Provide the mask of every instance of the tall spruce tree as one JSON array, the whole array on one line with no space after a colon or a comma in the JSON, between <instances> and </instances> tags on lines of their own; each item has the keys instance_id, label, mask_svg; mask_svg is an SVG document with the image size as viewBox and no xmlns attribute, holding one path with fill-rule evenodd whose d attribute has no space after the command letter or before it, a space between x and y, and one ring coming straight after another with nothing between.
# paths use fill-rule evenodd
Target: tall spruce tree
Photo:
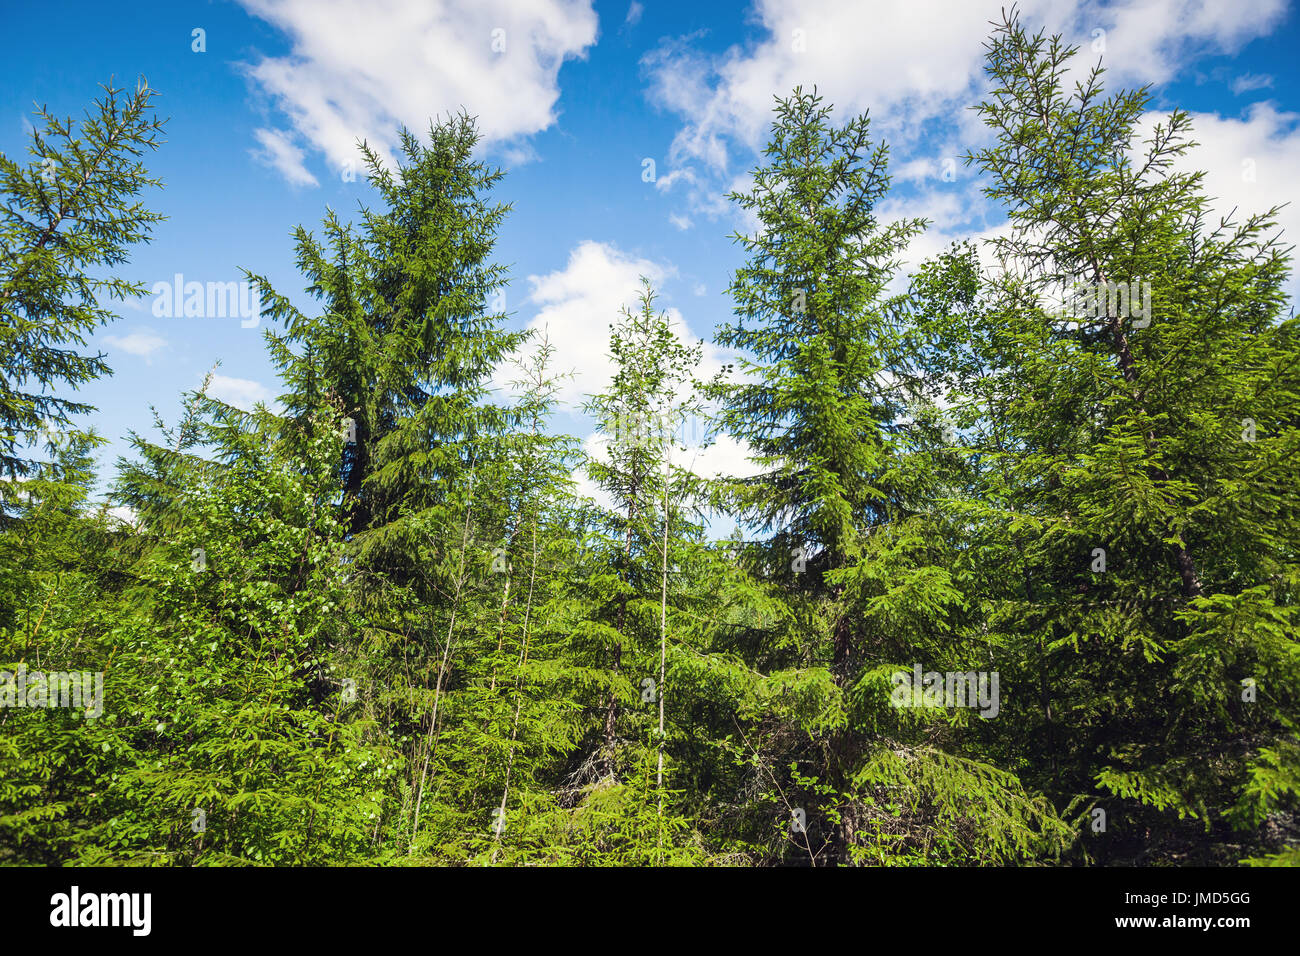
<instances>
[{"instance_id":1,"label":"tall spruce tree","mask_svg":"<svg viewBox=\"0 0 1300 956\"><path fill-rule=\"evenodd\" d=\"M300 227L295 234L299 265L322 312L308 319L257 275L269 316L284 323L285 331L267 336L288 388L286 407L305 437L316 427L309 411L322 401L334 409L347 442L339 470L351 534L352 600L366 610L369 629L363 641L372 664L385 661L376 684L381 712L407 743L410 786L405 796L406 845L414 850L446 709L445 693L460 678L458 650L482 596L480 585L509 519L500 492L507 466L500 437L510 413L488 400L487 379L526 337L503 329L504 267L490 262L497 229L509 209L487 195L504 174L473 157L479 136L473 119L464 114L431 125L426 143L402 129L398 165L390 170L370 147L361 145L369 183L383 203L379 209L362 208L354 225L328 212L323 242Z\"/></svg>"},{"instance_id":2,"label":"tall spruce tree","mask_svg":"<svg viewBox=\"0 0 1300 956\"><path fill-rule=\"evenodd\" d=\"M1038 726L1026 758L1061 802L1074 797L1108 812L1108 828L1086 844L1104 859L1186 859L1219 860L1233 826L1255 828L1271 814L1295 809L1297 514L1294 460L1300 441L1300 367L1296 321L1283 315L1289 260L1276 235L1276 209L1214 222L1199 172L1178 172L1174 164L1193 147L1189 114L1174 109L1136 143L1152 99L1146 88L1104 95L1100 63L1069 90L1065 80L1077 51L1058 36L1028 35L1013 12L998 25L987 50L994 91L978 109L997 141L967 158L990 177L986 194L1006 206L1012 235L995 241L998 267L975 342L983 366L971 382L985 418L979 439L987 470L977 541L992 624L1020 660L1014 722ZM1178 823L1186 817L1210 839Z\"/></svg>"},{"instance_id":3,"label":"tall spruce tree","mask_svg":"<svg viewBox=\"0 0 1300 956\"><path fill-rule=\"evenodd\" d=\"M18 662L4 656L4 668L97 672L103 693L87 711L6 709L0 758L6 783L0 790L0 840L23 862L154 865L346 862L377 856L372 834L397 764L383 734L363 720L333 671L335 653L356 623L340 611L345 592L337 559L346 531L337 514L336 464L342 440L323 428L305 458L278 418L264 409L248 414L211 399L200 391L187 396L183 440L165 449L187 461L206 451L209 467L148 471L154 448L139 438L151 490L167 503L163 522L146 509L139 529L112 528L104 515L63 514L64 533L86 550L78 565L52 552L32 571L44 605L4 633L4 648L20 650Z\"/></svg>"},{"instance_id":4,"label":"tall spruce tree","mask_svg":"<svg viewBox=\"0 0 1300 956\"><path fill-rule=\"evenodd\" d=\"M73 416L93 409L55 391L64 385L73 388L110 372L102 356L79 353L88 333L114 319L109 302L144 295L144 285L113 274L128 258L130 245L149 240L153 225L165 218L148 210L136 197L160 180L150 177L140 156L157 148L163 122L150 112L157 93L143 80L129 95L109 85L78 127L71 118L61 119L43 107L37 112L43 127L31 131L30 166L0 154L0 190L4 197L0 228L0 452L0 472L10 478L59 465L59 459L41 459L38 444L46 434L67 429ZM13 485L0 481L0 504L7 504Z\"/></svg>"},{"instance_id":5,"label":"tall spruce tree","mask_svg":"<svg viewBox=\"0 0 1300 956\"><path fill-rule=\"evenodd\" d=\"M934 452L935 417L915 414L934 390L924 377L924 339L911 326L908 296L886 294L901 252L925 224L914 219L882 224L875 209L888 190L887 147L871 141L865 113L835 127L819 95L798 90L777 105L765 164L755 170L753 191L731 197L758 220L759 232L737 238L751 256L731 283L738 321L719 328L718 343L739 349L742 378L710 390L722 404L720 427L750 447L760 475L732 485L739 516L769 534L767 567L786 584L785 641L777 636L764 666L803 702L798 709L777 701L774 718L756 727L782 757L761 756L759 742L749 745L756 765L776 764L788 780L766 774L796 818L790 836L807 862L1019 859L1061 842L1051 807L1024 792L1015 776L970 758L946 733L934 731L944 712L891 710L889 685L893 673L945 658L969 673L973 657L988 662L978 646L960 645L955 634L962 596L949 569L944 533L926 515L955 457Z\"/></svg>"},{"instance_id":6,"label":"tall spruce tree","mask_svg":"<svg viewBox=\"0 0 1300 956\"><path fill-rule=\"evenodd\" d=\"M427 144L403 128L398 166L389 170L370 146L360 146L368 181L383 205L379 210L362 207L357 224L343 223L332 210L325 216L323 242L300 227L294 232L299 267L310 282L307 291L323 305L321 315L307 319L262 277L252 276L268 301L267 315L284 323L285 332L271 334L272 352L288 385L287 409L297 415L321 398L336 407L350 434L342 471L361 559L393 573L410 559L415 537L408 526L445 499L448 484L463 481L479 445L505 424L502 410L485 401L489 375L523 341L524 333L503 332L504 267L490 262L497 230L510 208L487 197L504 173L473 158L479 137L473 118L464 114L430 125Z\"/></svg>"}]
</instances>

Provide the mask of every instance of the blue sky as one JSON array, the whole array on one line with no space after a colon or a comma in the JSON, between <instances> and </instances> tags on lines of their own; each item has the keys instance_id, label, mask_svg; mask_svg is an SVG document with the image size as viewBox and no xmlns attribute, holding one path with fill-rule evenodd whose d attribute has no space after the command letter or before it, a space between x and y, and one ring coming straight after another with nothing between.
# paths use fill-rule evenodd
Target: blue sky
<instances>
[{"instance_id":1,"label":"blue sky","mask_svg":"<svg viewBox=\"0 0 1300 956\"><path fill-rule=\"evenodd\" d=\"M635 292L637 275L649 274L684 333L707 340L731 310L724 291L741 254L728 235L746 225L721 197L743 184L765 136L773 96L814 82L842 117L870 108L875 131L892 146L895 186L886 213L930 216L935 224L911 252L917 260L960 238L995 235L1003 218L983 201L973 171L946 161L985 140L971 107L983 93L982 46L997 0L709 3L461 0L262 0L118 5L51 1L7 5L0 152L24 155L34 102L77 117L111 75L124 87L143 74L160 95L166 142L148 164L166 185L145 199L168 218L122 271L142 282L236 282L245 268L262 274L307 310L288 235L295 224L316 228L327 205L348 216L369 196L363 179L345 175L356 139L389 148L399 122L421 130L432 116L464 108L480 117L485 156L509 170L496 196L515 205L499 236L498 259L511 268L506 307L516 326L547 326L561 365L577 373L565 397L574 406L605 382L607 325ZM1252 210L1291 200L1300 158L1300 92L1294 62L1300 24L1287 0L1208 3L1185 0L1097 3L1027 0L1019 5L1025 20L1081 43L1089 61L1101 56L1116 84L1153 83L1156 111L1177 105L1194 113L1201 147L1191 157L1222 207ZM100 455L106 474L132 428L148 433L150 404L172 420L180 397L219 359L216 394L241 406L278 394L259 328L243 328L239 318L155 316L150 295L93 337L116 374L84 387L80 397L99 408L89 419L111 443ZM702 470L742 469L743 450L724 443L699 459ZM591 423L573 412L556 425L586 437ZM1300 234L1300 212L1289 208L1281 218L1289 236ZM710 346L710 366L728 358Z\"/></svg>"}]
</instances>

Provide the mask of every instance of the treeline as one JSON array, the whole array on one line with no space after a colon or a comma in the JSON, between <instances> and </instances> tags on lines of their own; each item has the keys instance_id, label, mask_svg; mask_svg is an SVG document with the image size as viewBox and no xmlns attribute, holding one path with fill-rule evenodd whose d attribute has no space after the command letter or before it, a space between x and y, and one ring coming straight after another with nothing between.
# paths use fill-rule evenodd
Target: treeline
<instances>
[{"instance_id":1,"label":"treeline","mask_svg":"<svg viewBox=\"0 0 1300 956\"><path fill-rule=\"evenodd\" d=\"M117 463L110 502L92 507L94 435L73 422L87 408L56 394L108 371L76 348L138 286L112 276L158 219L140 201L158 129L148 87L109 92L80 131L47 114L27 164L0 157L4 197L0 398L0 862L54 864L902 865L1300 863L1297 598L1300 594L1300 330L1288 307L1289 251L1278 244L1274 209L1238 220L1213 219L1200 177L1174 164L1192 144L1188 114L1177 110L1138 143L1149 91L1104 92L1100 67L1066 87L1075 48L1024 30L1012 14L988 41L987 147L965 157L1011 222L983 259L965 242L902 276L898 261L925 221L881 221L889 155L862 114L839 124L815 91L781 99L751 190L730 197L759 227L735 237L748 256L729 286L735 315L714 338L738 363L706 377L701 347L679 340L648 283L609 327L614 377L586 406L607 441L600 456L551 427L566 356L486 307L508 280L492 249L509 210L491 197L502 172L475 158L476 123L464 114L402 137L395 167L363 146L373 205L294 233L297 263L315 306L306 314L254 273L283 390L278 410L240 411L199 389L185 397L179 420L130 437L134 455ZM698 420L750 450L753 475L718 479L692 473L681 425ZM63 704L47 674L102 674L102 714ZM718 516L734 519L752 539L710 540ZM487 383L513 366L518 388L503 400ZM580 496L573 477L585 470L602 499ZM109 517L109 504L131 508L133 525Z\"/></svg>"}]
</instances>

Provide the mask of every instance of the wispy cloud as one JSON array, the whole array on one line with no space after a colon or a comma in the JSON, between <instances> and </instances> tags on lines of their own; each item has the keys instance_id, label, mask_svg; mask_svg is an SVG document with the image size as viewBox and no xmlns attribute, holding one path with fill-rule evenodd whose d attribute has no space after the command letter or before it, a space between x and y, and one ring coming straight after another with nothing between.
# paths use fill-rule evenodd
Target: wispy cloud
<instances>
[{"instance_id":1,"label":"wispy cloud","mask_svg":"<svg viewBox=\"0 0 1300 956\"><path fill-rule=\"evenodd\" d=\"M1232 82L1230 88L1235 95L1267 88L1272 88L1274 84L1274 79L1271 75L1246 73L1235 78Z\"/></svg>"},{"instance_id":2,"label":"wispy cloud","mask_svg":"<svg viewBox=\"0 0 1300 956\"><path fill-rule=\"evenodd\" d=\"M103 341L109 348L118 350L145 359L146 363L150 362L153 354L167 345L167 340L149 328L141 327L135 329L123 336L111 335L104 336Z\"/></svg>"},{"instance_id":3,"label":"wispy cloud","mask_svg":"<svg viewBox=\"0 0 1300 956\"><path fill-rule=\"evenodd\" d=\"M318 179L305 167L303 150L292 141L289 135L283 131L260 128L253 132L260 145L260 149L249 150L256 160L280 172L292 186L318 186Z\"/></svg>"}]
</instances>

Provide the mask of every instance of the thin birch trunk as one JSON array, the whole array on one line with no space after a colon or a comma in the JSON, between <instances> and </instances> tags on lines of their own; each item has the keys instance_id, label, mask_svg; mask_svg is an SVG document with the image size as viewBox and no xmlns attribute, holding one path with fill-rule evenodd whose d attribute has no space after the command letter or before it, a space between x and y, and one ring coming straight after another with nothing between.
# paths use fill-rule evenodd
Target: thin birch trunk
<instances>
[{"instance_id":1,"label":"thin birch trunk","mask_svg":"<svg viewBox=\"0 0 1300 956\"><path fill-rule=\"evenodd\" d=\"M537 562L536 518L532 530L532 549L529 588L526 604L523 626L523 638L516 680L516 704L513 719L511 737L506 776L497 819L504 821L504 817L512 774L522 702L523 667L527 662L530 640L530 618L535 582ZM502 827L494 829L494 842L499 843ZM493 849L491 860L495 864L499 850L499 845Z\"/></svg>"},{"instance_id":2,"label":"thin birch trunk","mask_svg":"<svg viewBox=\"0 0 1300 956\"><path fill-rule=\"evenodd\" d=\"M658 733L657 778L659 828L658 845L660 859L662 863L663 821L663 774L665 723L666 628L666 599L669 525L669 467L667 447L665 447L664 464L664 507L661 574L661 653L658 690L659 716Z\"/></svg>"},{"instance_id":3,"label":"thin birch trunk","mask_svg":"<svg viewBox=\"0 0 1300 956\"><path fill-rule=\"evenodd\" d=\"M408 855L412 854L417 833L423 794L430 759L437 743L435 733L443 681L449 659L457 613L464 582L465 561L468 544L468 530L472 514L474 473L471 468L468 500L461 544L460 563L444 652L435 684L434 704L430 719L420 780L417 793L410 839L408 846Z\"/></svg>"}]
</instances>

